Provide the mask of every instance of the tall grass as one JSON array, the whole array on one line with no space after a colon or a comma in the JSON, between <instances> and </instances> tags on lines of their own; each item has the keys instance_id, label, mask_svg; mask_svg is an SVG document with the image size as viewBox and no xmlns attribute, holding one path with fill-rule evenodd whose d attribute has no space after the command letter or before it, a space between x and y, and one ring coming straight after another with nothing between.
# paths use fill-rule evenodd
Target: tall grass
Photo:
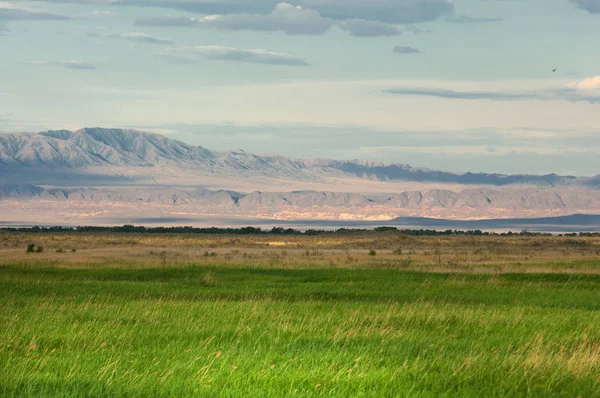
<instances>
[{"instance_id":1,"label":"tall grass","mask_svg":"<svg viewBox=\"0 0 600 398\"><path fill-rule=\"evenodd\" d=\"M265 397L298 396L370 397L481 396L597 396L600 386L600 275L535 274L479 275L434 274L381 270L309 269L301 270L200 267L143 269L68 269L0 267L0 396L15 397L141 397L164 396Z\"/></svg>"}]
</instances>

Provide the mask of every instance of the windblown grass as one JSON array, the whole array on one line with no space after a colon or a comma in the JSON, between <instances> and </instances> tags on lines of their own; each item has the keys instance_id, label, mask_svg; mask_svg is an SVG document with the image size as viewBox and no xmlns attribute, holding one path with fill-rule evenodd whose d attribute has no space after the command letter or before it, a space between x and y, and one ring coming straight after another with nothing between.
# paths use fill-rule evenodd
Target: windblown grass
<instances>
[{"instance_id":1,"label":"windblown grass","mask_svg":"<svg viewBox=\"0 0 600 398\"><path fill-rule=\"evenodd\" d=\"M600 396L600 238L496 237L409 237L396 234L360 234L341 237L260 236L56 234L0 234L0 397L179 397L184 396L235 397L328 396L332 397L545 396L586 397ZM24 253L29 242L47 249L42 253Z\"/></svg>"},{"instance_id":2,"label":"windblown grass","mask_svg":"<svg viewBox=\"0 0 600 398\"><path fill-rule=\"evenodd\" d=\"M9 266L0 268L0 397L108 397L193 396L238 397L324 396L405 397L434 396L597 396L600 386L600 276L564 274L520 274L482 275L404 272L388 270L226 268L202 265L175 269L68 269Z\"/></svg>"}]
</instances>

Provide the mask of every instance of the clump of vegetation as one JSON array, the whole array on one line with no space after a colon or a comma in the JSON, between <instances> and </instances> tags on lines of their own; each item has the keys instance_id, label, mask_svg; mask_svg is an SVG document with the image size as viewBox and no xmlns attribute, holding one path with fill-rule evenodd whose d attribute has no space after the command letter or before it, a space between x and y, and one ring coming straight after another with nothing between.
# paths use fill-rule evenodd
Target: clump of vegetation
<instances>
[{"instance_id":1,"label":"clump of vegetation","mask_svg":"<svg viewBox=\"0 0 600 398\"><path fill-rule=\"evenodd\" d=\"M392 254L397 255L402 255L403 253L401 248L399 248L395 250L392 253Z\"/></svg>"},{"instance_id":2,"label":"clump of vegetation","mask_svg":"<svg viewBox=\"0 0 600 398\"><path fill-rule=\"evenodd\" d=\"M206 251L205 253L204 251L204 257L217 257L217 253L215 252L210 252Z\"/></svg>"},{"instance_id":3,"label":"clump of vegetation","mask_svg":"<svg viewBox=\"0 0 600 398\"><path fill-rule=\"evenodd\" d=\"M376 256L376 251L372 249L371 249L368 254L370 256Z\"/></svg>"},{"instance_id":4,"label":"clump of vegetation","mask_svg":"<svg viewBox=\"0 0 600 398\"><path fill-rule=\"evenodd\" d=\"M56 248L56 253L65 253L65 250L61 248L57 249Z\"/></svg>"},{"instance_id":5,"label":"clump of vegetation","mask_svg":"<svg viewBox=\"0 0 600 398\"><path fill-rule=\"evenodd\" d=\"M317 257L321 255L321 253L316 249L312 250L306 250L305 252L305 256L308 257Z\"/></svg>"},{"instance_id":6,"label":"clump of vegetation","mask_svg":"<svg viewBox=\"0 0 600 398\"><path fill-rule=\"evenodd\" d=\"M37 246L33 243L29 243L26 249L26 253L41 253L45 250L43 246L41 246L35 247Z\"/></svg>"}]
</instances>

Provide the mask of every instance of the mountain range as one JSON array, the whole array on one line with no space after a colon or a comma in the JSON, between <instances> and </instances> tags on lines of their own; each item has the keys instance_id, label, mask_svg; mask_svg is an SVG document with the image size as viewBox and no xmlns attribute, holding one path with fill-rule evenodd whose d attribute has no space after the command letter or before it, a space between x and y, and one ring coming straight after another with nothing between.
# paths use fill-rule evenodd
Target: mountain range
<instances>
[{"instance_id":1,"label":"mountain range","mask_svg":"<svg viewBox=\"0 0 600 398\"><path fill-rule=\"evenodd\" d=\"M400 163L386 164L379 162L354 160L344 161L325 159L299 159L273 155L261 155L249 154L241 150L225 152L212 151L202 147L189 145L162 135L122 129L85 128L77 131L57 130L38 133L0 134L0 165L6 167L68 169L130 167L150 168L160 166L182 167L213 173L253 172L272 177L306 178L343 175L382 181L402 181L501 186L520 184L552 187L573 186L600 187L600 176L578 178L574 176L544 175L509 175L465 172L461 174L414 167Z\"/></svg>"},{"instance_id":2,"label":"mountain range","mask_svg":"<svg viewBox=\"0 0 600 398\"><path fill-rule=\"evenodd\" d=\"M400 216L441 217L456 219L555 216L577 213L600 213L600 176L588 177L549 175L512 175L477 173L454 173L415 167L400 163L387 164L372 161L292 158L282 156L249 154L241 150L220 152L174 140L162 135L123 129L86 128L77 131L55 130L38 133L0 134L0 221L23 220L52 209L57 222L82 219L76 214L102 214L105 219L130 212L157 212L163 215L180 214L227 217L268 217L280 219L387 220Z\"/></svg>"}]
</instances>

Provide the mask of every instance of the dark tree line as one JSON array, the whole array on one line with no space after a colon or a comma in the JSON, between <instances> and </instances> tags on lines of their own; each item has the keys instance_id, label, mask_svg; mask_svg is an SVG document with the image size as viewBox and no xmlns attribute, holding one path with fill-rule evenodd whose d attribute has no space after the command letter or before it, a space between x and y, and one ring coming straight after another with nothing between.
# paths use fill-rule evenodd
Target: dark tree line
<instances>
[{"instance_id":1,"label":"dark tree line","mask_svg":"<svg viewBox=\"0 0 600 398\"><path fill-rule=\"evenodd\" d=\"M352 229L342 228L335 230L323 230L309 229L304 231L290 228L275 227L271 229L263 229L259 227L223 228L212 227L208 228L200 228L188 226L170 227L149 227L128 225L108 227L90 226L68 227L41 227L37 226L26 228L2 228L0 231L9 232L44 233L112 233L161 234L198 234L221 235L308 235L306 236L344 234L348 235L361 233L390 234L400 234L410 236L552 236L552 234L531 232L527 231L499 233L477 230L449 230L442 231L431 229L400 229L396 227L379 227L372 229ZM565 234L565 236L600 236L597 232L596 233Z\"/></svg>"}]
</instances>

